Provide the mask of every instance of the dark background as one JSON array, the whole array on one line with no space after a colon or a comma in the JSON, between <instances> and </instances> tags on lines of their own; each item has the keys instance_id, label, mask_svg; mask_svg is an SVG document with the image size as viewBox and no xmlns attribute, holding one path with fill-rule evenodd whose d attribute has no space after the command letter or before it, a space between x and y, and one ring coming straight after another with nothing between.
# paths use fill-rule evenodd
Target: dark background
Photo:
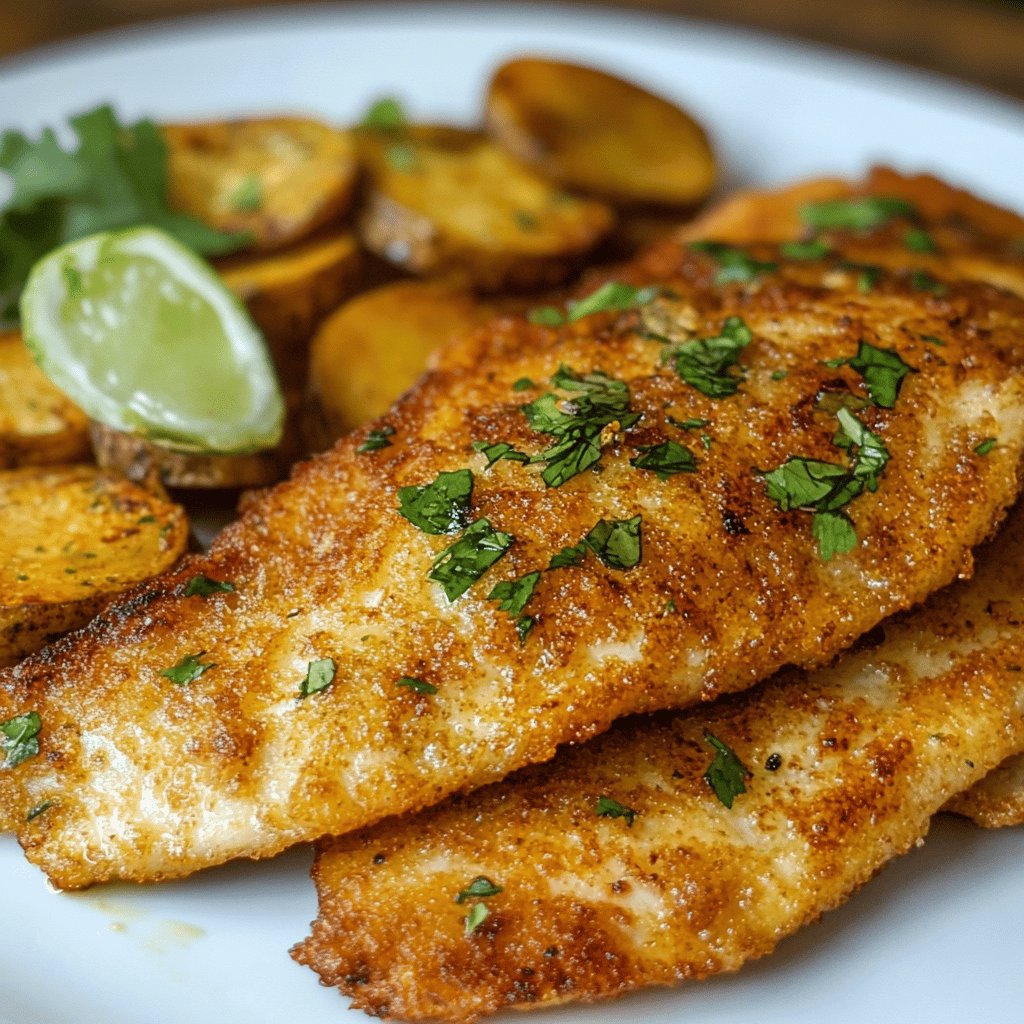
<instances>
[{"instance_id":1,"label":"dark background","mask_svg":"<svg viewBox=\"0 0 1024 1024\"><path fill-rule=\"evenodd\" d=\"M777 32L835 45L937 71L1024 99L1024 0L593 0L589 5L676 13ZM235 0L0 0L0 57L89 32L180 15L269 6L275 1L240 3ZM585 12L588 3L569 3Z\"/></svg>"}]
</instances>

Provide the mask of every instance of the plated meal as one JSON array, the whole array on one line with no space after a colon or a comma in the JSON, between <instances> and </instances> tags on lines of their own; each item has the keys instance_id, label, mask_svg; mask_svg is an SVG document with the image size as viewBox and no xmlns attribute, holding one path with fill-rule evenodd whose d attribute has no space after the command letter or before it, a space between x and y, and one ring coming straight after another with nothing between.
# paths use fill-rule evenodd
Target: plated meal
<instances>
[{"instance_id":1,"label":"plated meal","mask_svg":"<svg viewBox=\"0 0 1024 1024\"><path fill-rule=\"evenodd\" d=\"M846 899L891 859L919 842L946 806L989 826L1019 824L1022 814L1024 553L1016 509L1024 439L1024 219L938 178L885 169L709 198L719 167L707 133L679 106L597 68L532 56L507 61L492 74L479 129L416 123L396 98L377 99L351 127L298 116L166 125L120 123L108 108L76 118L77 148L8 134L0 158L16 187L0 226L8 270L3 295L11 323L0 384L10 396L1 444L0 505L10 530L0 669L0 822L57 889L166 881L239 858L262 859L313 842L319 916L291 954L369 1014L396 1019L470 1021L500 1010L596 1000L736 969ZM238 515L204 550L186 549L185 511L225 488L243 488ZM138 210L94 201L98 149L124 174ZM42 495L61 494L53 519L32 517ZM64 175L45 192L36 168L61 164ZM91 448L100 467L61 468Z\"/></svg>"}]
</instances>

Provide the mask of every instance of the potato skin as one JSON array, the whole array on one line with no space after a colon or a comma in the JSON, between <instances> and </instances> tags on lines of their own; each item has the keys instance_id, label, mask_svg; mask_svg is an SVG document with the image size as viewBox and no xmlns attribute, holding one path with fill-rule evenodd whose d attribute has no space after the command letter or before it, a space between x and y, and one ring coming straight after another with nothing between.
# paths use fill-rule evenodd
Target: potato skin
<instances>
[{"instance_id":1,"label":"potato skin","mask_svg":"<svg viewBox=\"0 0 1024 1024\"><path fill-rule=\"evenodd\" d=\"M82 465L58 467L31 467L0 473L0 574L0 665L9 665L42 646L52 636L83 625L114 595L134 584L168 569L187 548L188 526L184 510L161 495L132 483L117 473Z\"/></svg>"},{"instance_id":2,"label":"potato skin","mask_svg":"<svg viewBox=\"0 0 1024 1024\"><path fill-rule=\"evenodd\" d=\"M0 331L0 469L29 465L45 465L87 459L89 452L87 416L55 387L35 364L18 331Z\"/></svg>"},{"instance_id":3,"label":"potato skin","mask_svg":"<svg viewBox=\"0 0 1024 1024\"><path fill-rule=\"evenodd\" d=\"M171 206L225 232L246 232L250 237L249 248L265 251L279 249L302 239L345 213L353 196L357 172L354 142L350 134L312 119L297 117L270 117L216 122L164 125L162 131L168 147L169 174L168 191Z\"/></svg>"},{"instance_id":4,"label":"potato skin","mask_svg":"<svg viewBox=\"0 0 1024 1024\"><path fill-rule=\"evenodd\" d=\"M215 264L225 283L246 305L253 319L265 335L283 387L304 387L307 371L308 344L321 318L361 286L363 260L355 234L347 229L329 228L287 250L274 254L250 253L219 260Z\"/></svg>"},{"instance_id":5,"label":"potato skin","mask_svg":"<svg viewBox=\"0 0 1024 1024\"><path fill-rule=\"evenodd\" d=\"M509 153L561 184L621 205L691 206L709 196L717 177L716 160L706 132L688 113L670 102L620 78L586 66L537 58L518 58L499 67L492 78L486 95L485 120L490 135Z\"/></svg>"},{"instance_id":6,"label":"potato skin","mask_svg":"<svg viewBox=\"0 0 1024 1024\"><path fill-rule=\"evenodd\" d=\"M394 134L361 130L358 148L368 181L358 228L364 245L372 252L416 275L443 275L483 291L544 286L564 281L614 224L614 213L604 204L571 196L506 154L481 134L445 126L419 125Z\"/></svg>"}]
</instances>

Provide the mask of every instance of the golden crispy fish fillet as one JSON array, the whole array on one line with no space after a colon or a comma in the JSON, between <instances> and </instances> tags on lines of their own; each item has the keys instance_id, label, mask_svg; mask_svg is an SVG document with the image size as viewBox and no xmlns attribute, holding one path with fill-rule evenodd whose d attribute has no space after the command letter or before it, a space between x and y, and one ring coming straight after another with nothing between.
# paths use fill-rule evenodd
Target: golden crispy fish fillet
<instances>
[{"instance_id":1,"label":"golden crispy fish fillet","mask_svg":"<svg viewBox=\"0 0 1024 1024\"><path fill-rule=\"evenodd\" d=\"M762 687L689 712L628 719L585 746L562 751L554 761L430 810L321 844L314 869L321 914L293 955L371 1014L407 1020L467 1022L506 1007L524 1008L612 997L646 985L667 985L735 969L771 951L780 939L843 902L887 862L925 837L932 814L1024 742L1024 507L1018 506L1001 536L978 556L977 576L935 595L924 608L878 628L837 664L808 676L789 670Z\"/></svg>"},{"instance_id":2,"label":"golden crispy fish fillet","mask_svg":"<svg viewBox=\"0 0 1024 1024\"><path fill-rule=\"evenodd\" d=\"M16 830L28 856L62 889L110 879L161 880L240 856L269 856L296 842L341 833L487 783L602 731L621 714L682 706L744 688L788 664L824 664L877 622L971 569L970 548L986 537L1016 493L1024 432L1024 301L982 283L923 287L908 271L879 272L865 291L858 270L829 261L797 261L721 286L716 258L667 242L624 275L635 285L659 284L663 292L637 311L584 313L560 328L506 318L457 343L373 431L354 435L251 503L208 552L130 593L83 630L0 676L0 723L39 715L38 752L0 771L0 824ZM231 584L232 592L193 593L196 576ZM485 468L497 450L475 451L477 443L512 445L512 456ZM889 367L874 385L867 344ZM400 500L420 524L454 533L431 535L398 513ZM541 466L517 463L515 451L541 456ZM825 561L818 546L853 549ZM824 497L819 515L799 508ZM546 569L564 547L563 568ZM765 472L778 470L772 498Z\"/></svg>"},{"instance_id":3,"label":"golden crispy fish fillet","mask_svg":"<svg viewBox=\"0 0 1024 1024\"><path fill-rule=\"evenodd\" d=\"M873 195L896 196L912 203L933 247L908 247L905 227L889 226L887 246L881 246L878 232L872 234L869 258L890 267L918 266L943 279L962 278L985 281L1024 295L1024 218L928 175L905 176L887 167L874 168L862 185L839 179L814 179L776 190L747 190L719 202L677 236L683 240L713 239L738 245L768 242L784 242L799 238L806 230L800 212L806 205ZM983 827L1004 827L1024 823L1024 757L1014 757L967 792L952 799L947 809L968 817ZM841 243L844 254L855 260L863 248L856 235L844 234Z\"/></svg>"}]
</instances>

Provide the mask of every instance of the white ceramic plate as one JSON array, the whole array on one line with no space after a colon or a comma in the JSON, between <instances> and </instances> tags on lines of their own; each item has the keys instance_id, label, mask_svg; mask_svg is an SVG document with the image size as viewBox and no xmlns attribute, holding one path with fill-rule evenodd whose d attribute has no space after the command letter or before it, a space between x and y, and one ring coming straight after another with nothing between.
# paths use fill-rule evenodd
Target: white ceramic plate
<instances>
[{"instance_id":1,"label":"white ceramic plate","mask_svg":"<svg viewBox=\"0 0 1024 1024\"><path fill-rule=\"evenodd\" d=\"M1024 209L1024 108L942 80L846 55L685 21L530 6L357 7L346 5L186 23L95 40L0 65L0 127L37 128L102 101L114 100L124 115L166 118L293 109L352 119L382 92L399 92L417 116L474 120L488 70L511 53L530 51L582 58L642 81L688 105L711 129L731 184L782 181L793 176L862 171L873 160L936 171L995 199ZM6 835L0 841L0 1022L8 1024L231 1024L356 1022L364 1019L285 955L316 913L305 850L269 863L230 865L182 882L143 889L112 885L78 895L55 895ZM600 1006L548 1011L546 1021L603 1024L642 1016L653 1024L810 1024L826 1017L833 1024L864 1024L885 1019L918 1024L1020 1021L1020 968L1024 945L1024 830L984 833L951 818L939 821L925 846L889 868L845 907L783 944L778 954L731 977Z\"/></svg>"}]
</instances>

